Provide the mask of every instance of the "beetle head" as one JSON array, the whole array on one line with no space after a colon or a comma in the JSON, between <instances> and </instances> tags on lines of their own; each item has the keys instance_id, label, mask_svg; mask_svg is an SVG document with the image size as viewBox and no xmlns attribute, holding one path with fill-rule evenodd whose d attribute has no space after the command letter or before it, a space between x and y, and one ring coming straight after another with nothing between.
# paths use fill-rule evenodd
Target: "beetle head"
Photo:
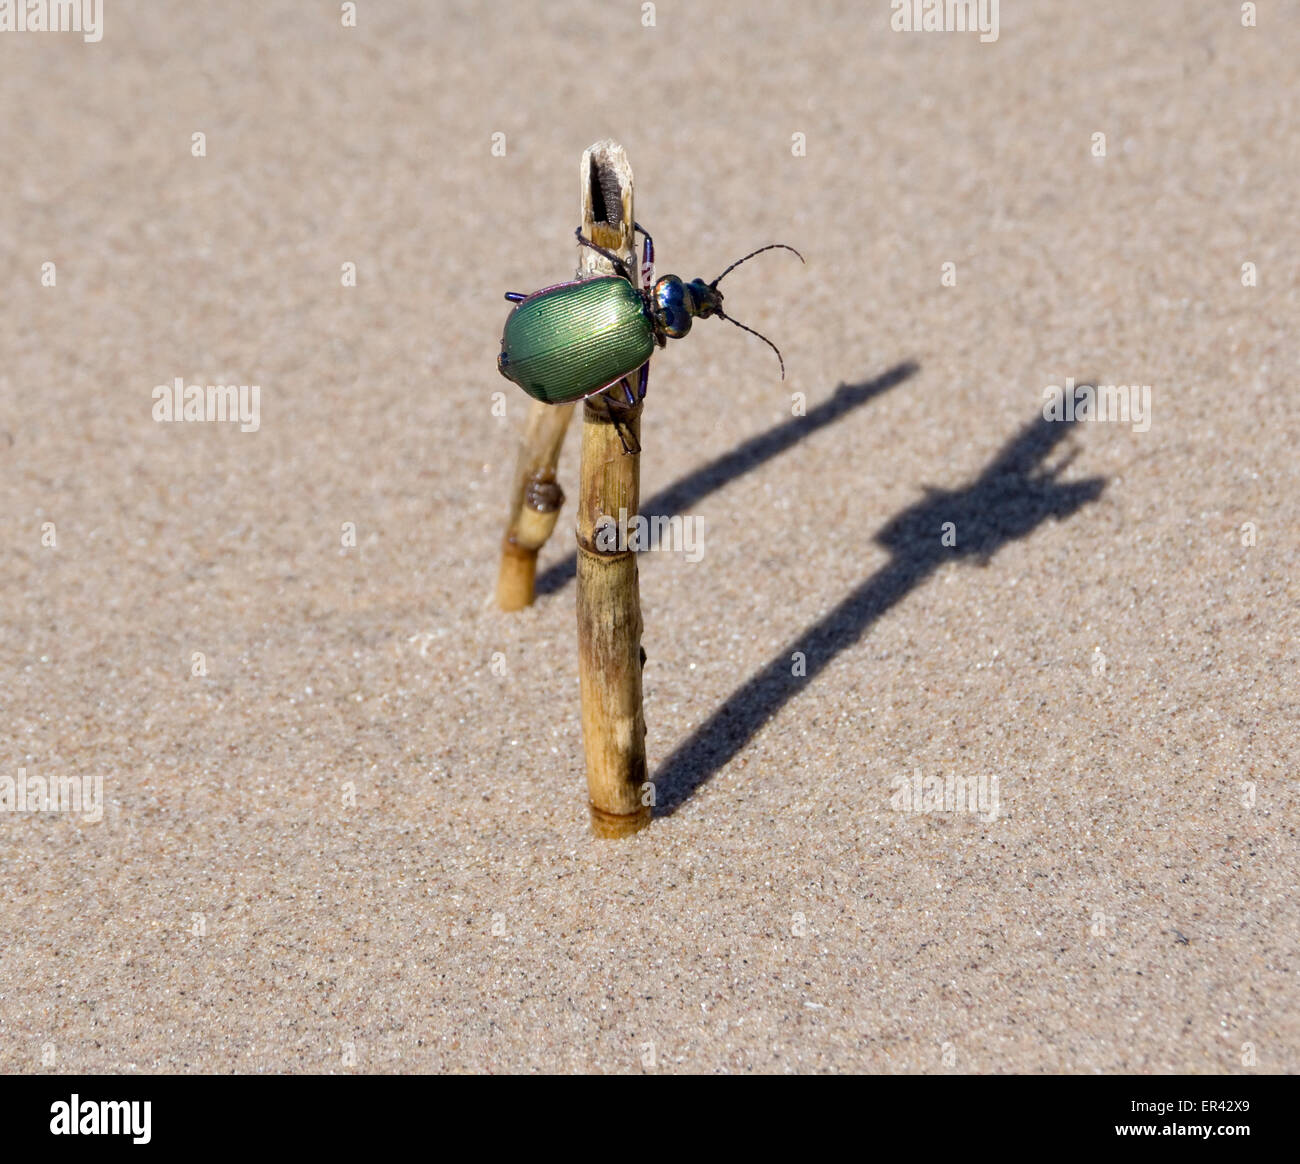
<instances>
[{"instance_id":1,"label":"beetle head","mask_svg":"<svg viewBox=\"0 0 1300 1164\"><path fill-rule=\"evenodd\" d=\"M784 366L780 351L764 336L724 313L722 308L723 296L717 285L733 269L756 255L772 249L789 249L803 261L799 252L783 244L770 244L753 252L732 264L710 283L697 278L688 283L674 275L664 276L657 281L650 293L650 309L657 329L669 338L680 338L690 332L693 318L719 317L758 337L776 352L784 379Z\"/></svg>"},{"instance_id":2,"label":"beetle head","mask_svg":"<svg viewBox=\"0 0 1300 1164\"><path fill-rule=\"evenodd\" d=\"M723 295L715 286L697 278L686 285L688 291L694 303L694 314L700 318L708 318L714 315L721 315Z\"/></svg>"},{"instance_id":3,"label":"beetle head","mask_svg":"<svg viewBox=\"0 0 1300 1164\"><path fill-rule=\"evenodd\" d=\"M701 279L686 282L674 274L657 279L652 292L652 309L657 322L669 338L680 338L689 333L694 318L707 318L721 313L722 293Z\"/></svg>"}]
</instances>

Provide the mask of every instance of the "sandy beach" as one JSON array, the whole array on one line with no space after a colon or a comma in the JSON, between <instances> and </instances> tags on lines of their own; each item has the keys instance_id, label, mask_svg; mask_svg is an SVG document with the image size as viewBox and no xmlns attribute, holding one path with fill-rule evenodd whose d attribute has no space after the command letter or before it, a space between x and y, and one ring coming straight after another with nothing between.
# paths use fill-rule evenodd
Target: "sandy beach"
<instances>
[{"instance_id":1,"label":"sandy beach","mask_svg":"<svg viewBox=\"0 0 1300 1164\"><path fill-rule=\"evenodd\" d=\"M0 1069L7 1072L1290 1073L1300 1070L1297 766L1300 702L1297 124L1300 3L1270 3L1244 28L1238 5L1004 2L994 40L973 31L895 31L890 4L359 3L353 28L338 4L108 0L98 41L76 32L0 32L0 304ZM581 152L603 137L625 146L661 273L709 277L768 241L797 245L808 265L774 252L727 277L728 309L781 346L788 378L762 343L708 320L655 356L641 430L643 511L691 519L696 546L640 555L652 826L620 843L590 838L580 730L573 555L577 431L559 461L567 500L527 611L505 615L491 602L514 460L529 400L495 370L508 290L530 291L574 276ZM188 385L230 387L225 417L185 417Z\"/></svg>"}]
</instances>

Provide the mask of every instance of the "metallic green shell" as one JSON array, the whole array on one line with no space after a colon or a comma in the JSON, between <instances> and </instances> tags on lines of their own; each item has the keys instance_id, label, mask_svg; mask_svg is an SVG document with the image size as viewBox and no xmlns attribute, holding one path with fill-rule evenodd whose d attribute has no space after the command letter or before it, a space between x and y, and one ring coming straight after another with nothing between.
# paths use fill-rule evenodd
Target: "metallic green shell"
<instances>
[{"instance_id":1,"label":"metallic green shell","mask_svg":"<svg viewBox=\"0 0 1300 1164\"><path fill-rule=\"evenodd\" d=\"M568 403L595 393L638 368L649 359L654 349L654 334L640 294L626 279L610 276L543 289L517 305L507 318L498 365L500 372L534 398L552 404Z\"/></svg>"}]
</instances>

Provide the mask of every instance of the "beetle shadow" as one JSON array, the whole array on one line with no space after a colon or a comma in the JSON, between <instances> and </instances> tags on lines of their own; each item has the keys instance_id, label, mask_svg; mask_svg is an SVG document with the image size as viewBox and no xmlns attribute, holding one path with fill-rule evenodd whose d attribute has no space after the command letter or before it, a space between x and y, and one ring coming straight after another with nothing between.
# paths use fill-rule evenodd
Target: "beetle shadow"
<instances>
[{"instance_id":1,"label":"beetle shadow","mask_svg":"<svg viewBox=\"0 0 1300 1164\"><path fill-rule=\"evenodd\" d=\"M1101 495L1106 483L1100 476L1062 485L1058 478L1074 458L1073 452L1051 468L1043 461L1075 423L1038 417L1011 438L972 484L954 491L927 489L925 497L890 520L873 539L890 551L890 559L823 618L802 633L732 695L664 761L653 778L658 802L655 815L671 815L739 752L774 715L841 652L856 643L870 626L951 558L973 558L983 566L1006 543L1028 536L1046 519L1064 520ZM805 656L805 677L792 675L792 657L796 651ZM940 534L948 522L954 523L956 544L944 547Z\"/></svg>"},{"instance_id":2,"label":"beetle shadow","mask_svg":"<svg viewBox=\"0 0 1300 1164\"><path fill-rule=\"evenodd\" d=\"M753 437L687 475L642 503L641 512L648 518L682 513L701 499L790 448L806 437L840 420L843 416L912 376L919 370L916 363L906 360L873 379L854 384L841 384L831 396L801 416L793 417L770 429ZM576 556L575 552L548 568L536 578L534 590L538 597L561 590L576 574Z\"/></svg>"}]
</instances>

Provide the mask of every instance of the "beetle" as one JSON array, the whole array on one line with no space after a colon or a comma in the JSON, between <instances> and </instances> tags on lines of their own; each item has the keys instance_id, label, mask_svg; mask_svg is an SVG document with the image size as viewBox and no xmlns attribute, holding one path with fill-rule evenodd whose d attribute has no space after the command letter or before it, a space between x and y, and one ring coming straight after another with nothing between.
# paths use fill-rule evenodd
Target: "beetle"
<instances>
[{"instance_id":1,"label":"beetle","mask_svg":"<svg viewBox=\"0 0 1300 1164\"><path fill-rule=\"evenodd\" d=\"M609 260L616 274L555 284L530 294L507 292L504 298L515 305L507 318L497 363L499 372L535 399L550 404L566 404L605 393L620 384L627 404L634 405L646 395L650 358L655 348L688 334L694 318L718 316L763 340L776 352L784 380L784 363L780 351L769 339L724 313L718 283L740 264L769 249L787 249L805 261L795 248L777 242L760 248L732 264L710 283L667 275L640 289L621 258L584 237L579 227L576 240ZM643 282L649 284L653 267L653 238L637 223L633 229L643 236L642 266ZM638 372L636 396L628 378Z\"/></svg>"}]
</instances>

